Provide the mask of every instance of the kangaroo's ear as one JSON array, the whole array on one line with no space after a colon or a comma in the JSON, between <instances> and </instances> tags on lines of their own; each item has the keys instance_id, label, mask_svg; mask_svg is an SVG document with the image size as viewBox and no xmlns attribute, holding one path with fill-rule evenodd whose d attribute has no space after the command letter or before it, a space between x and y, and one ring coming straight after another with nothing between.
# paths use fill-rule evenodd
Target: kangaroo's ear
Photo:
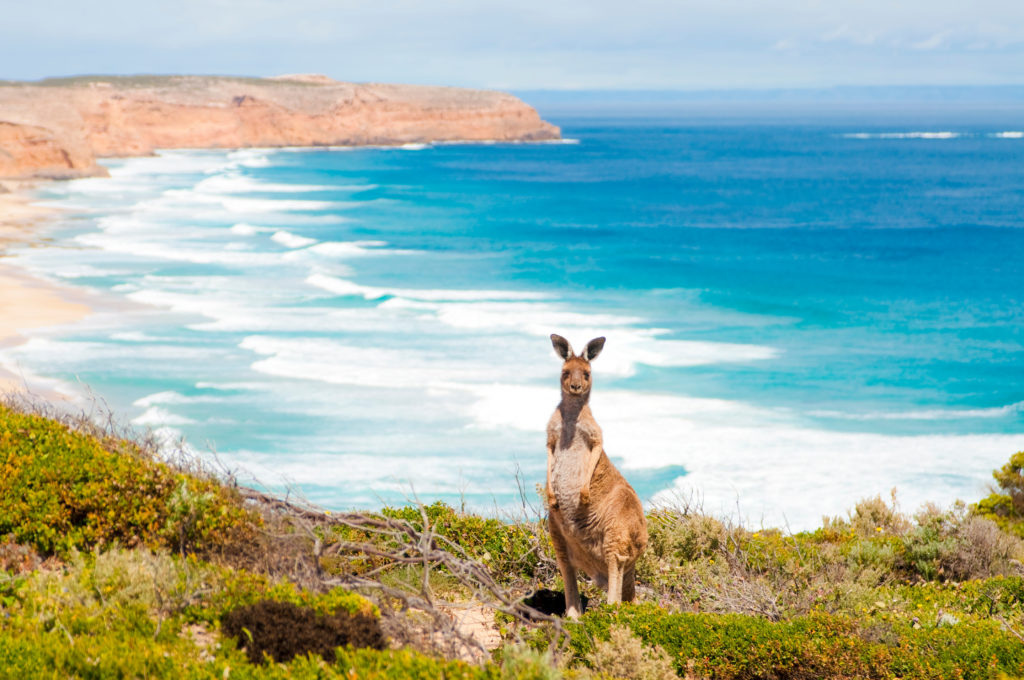
<instances>
[{"instance_id":1,"label":"kangaroo's ear","mask_svg":"<svg viewBox=\"0 0 1024 680\"><path fill-rule=\"evenodd\" d=\"M573 356L573 351L569 342L562 336L555 334L551 334L550 338L557 355L564 360L567 360Z\"/></svg>"},{"instance_id":2,"label":"kangaroo's ear","mask_svg":"<svg viewBox=\"0 0 1024 680\"><path fill-rule=\"evenodd\" d=\"M602 350L606 340L606 337L599 337L590 341L585 348L582 355L588 362L594 360L599 355Z\"/></svg>"}]
</instances>

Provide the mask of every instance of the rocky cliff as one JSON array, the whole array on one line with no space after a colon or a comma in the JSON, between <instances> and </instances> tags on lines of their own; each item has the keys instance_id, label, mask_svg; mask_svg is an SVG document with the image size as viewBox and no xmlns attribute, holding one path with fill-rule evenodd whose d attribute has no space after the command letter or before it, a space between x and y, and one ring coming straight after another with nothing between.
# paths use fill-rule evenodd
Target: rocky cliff
<instances>
[{"instance_id":1,"label":"rocky cliff","mask_svg":"<svg viewBox=\"0 0 1024 680\"><path fill-rule=\"evenodd\" d=\"M464 140L520 141L558 139L560 129L543 121L535 110L513 96L501 92L425 86L343 83L321 76L298 75L263 79L193 76L91 77L49 80L32 83L0 81L0 177L17 178L42 177L66 178L106 174L96 162L97 157L147 155L160 148L219 148L338 145L389 145L420 142Z\"/></svg>"}]
</instances>

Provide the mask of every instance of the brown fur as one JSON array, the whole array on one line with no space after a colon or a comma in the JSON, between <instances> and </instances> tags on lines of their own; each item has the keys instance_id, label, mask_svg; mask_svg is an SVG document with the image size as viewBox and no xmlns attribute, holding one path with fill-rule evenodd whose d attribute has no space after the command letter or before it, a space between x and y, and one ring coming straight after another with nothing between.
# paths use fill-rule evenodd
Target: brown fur
<instances>
[{"instance_id":1,"label":"brown fur","mask_svg":"<svg viewBox=\"0 0 1024 680\"><path fill-rule=\"evenodd\" d=\"M547 476L546 491L549 510L549 527L559 567L565 583L566 614L572 619L579 615L581 607L576 578L579 569L608 591L607 603L632 600L634 596L634 565L647 544L646 520L637 494L611 462L604 450L601 430L588 405L591 386L590 363L603 349L604 338L593 339L579 356L574 355L568 341L557 335L551 335L552 344L563 361L561 382L562 399L548 423L547 434Z\"/></svg>"}]
</instances>

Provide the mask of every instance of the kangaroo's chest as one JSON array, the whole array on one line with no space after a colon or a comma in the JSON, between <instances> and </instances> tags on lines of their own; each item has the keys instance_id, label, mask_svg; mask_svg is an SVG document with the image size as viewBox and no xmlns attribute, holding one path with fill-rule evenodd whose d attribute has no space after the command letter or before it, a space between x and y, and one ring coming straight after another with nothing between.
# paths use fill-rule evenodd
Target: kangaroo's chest
<instances>
[{"instance_id":1,"label":"kangaroo's chest","mask_svg":"<svg viewBox=\"0 0 1024 680\"><path fill-rule=\"evenodd\" d=\"M552 463L551 478L552 491L564 513L570 516L574 514L579 505L580 492L586 481L587 462L590 450L589 438L584 423L558 423L556 426L557 442Z\"/></svg>"},{"instance_id":2,"label":"kangaroo's chest","mask_svg":"<svg viewBox=\"0 0 1024 680\"><path fill-rule=\"evenodd\" d=\"M556 451L551 474L551 482L552 490L560 506L565 510L571 510L576 508L579 502L580 492L584 483L585 456L582 451L577 452L572 449Z\"/></svg>"}]
</instances>

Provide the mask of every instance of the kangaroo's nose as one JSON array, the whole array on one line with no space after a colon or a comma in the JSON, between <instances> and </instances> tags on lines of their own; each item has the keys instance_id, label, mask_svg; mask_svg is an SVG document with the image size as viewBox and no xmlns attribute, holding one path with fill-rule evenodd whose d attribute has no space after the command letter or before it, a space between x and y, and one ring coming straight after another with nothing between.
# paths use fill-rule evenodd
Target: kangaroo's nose
<instances>
[{"instance_id":1,"label":"kangaroo's nose","mask_svg":"<svg viewBox=\"0 0 1024 680\"><path fill-rule=\"evenodd\" d=\"M574 390L579 390L581 387L581 385L579 384L572 384L571 387Z\"/></svg>"}]
</instances>

